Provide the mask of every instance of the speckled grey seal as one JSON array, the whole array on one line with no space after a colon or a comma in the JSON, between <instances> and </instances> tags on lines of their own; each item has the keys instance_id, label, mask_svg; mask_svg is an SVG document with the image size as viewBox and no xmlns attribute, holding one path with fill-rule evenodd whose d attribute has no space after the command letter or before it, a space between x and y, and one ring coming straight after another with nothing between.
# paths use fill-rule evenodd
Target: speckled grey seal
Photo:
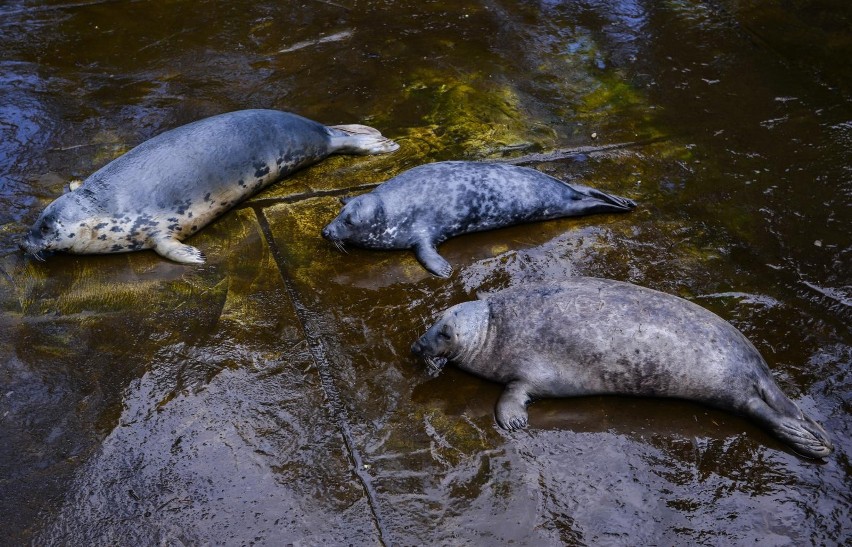
<instances>
[{"instance_id":1,"label":"speckled grey seal","mask_svg":"<svg viewBox=\"0 0 852 547\"><path fill-rule=\"evenodd\" d=\"M169 259L183 263L201 263L205 259L199 250L181 242L240 201L300 168L314 163L332 154L378 154L395 151L398 145L382 136L376 129L359 125L327 126L290 113L272 110L243 110L206 118L165 132L139 145L91 175L77 188L48 205L21 244L21 248L40 259L44 251L61 251L80 254L113 253L150 249Z\"/></svg>"},{"instance_id":2,"label":"speckled grey seal","mask_svg":"<svg viewBox=\"0 0 852 547\"><path fill-rule=\"evenodd\" d=\"M452 266L437 253L437 245L456 235L508 226L521 223L597 213L630 211L636 204L632 201L583 186L564 182L533 169L494 163L451 161L422 165L409 170L383 183L369 193L345 200L343 208L337 217L323 229L322 235L340 248L347 244L374 249L413 249L420 263L430 272L441 277L448 277L452 272Z\"/></svg>"},{"instance_id":3,"label":"speckled grey seal","mask_svg":"<svg viewBox=\"0 0 852 547\"><path fill-rule=\"evenodd\" d=\"M779 389L759 352L736 328L711 312L684 299L627 283L602 279L578 277L555 283L536 284L507 290L449 308L411 348L437 373L448 360L464 370L507 386L496 407L496 419L501 426L510 430L527 426L526 405L535 398L612 394L685 398L749 416L801 454L816 458L826 457L833 447L822 427L808 417Z\"/></svg>"}]
</instances>

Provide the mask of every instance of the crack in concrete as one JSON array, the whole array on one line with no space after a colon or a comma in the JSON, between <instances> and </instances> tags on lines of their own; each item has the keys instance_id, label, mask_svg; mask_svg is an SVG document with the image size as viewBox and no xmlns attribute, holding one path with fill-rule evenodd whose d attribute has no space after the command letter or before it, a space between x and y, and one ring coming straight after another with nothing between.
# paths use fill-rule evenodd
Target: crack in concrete
<instances>
[{"instance_id":1,"label":"crack in concrete","mask_svg":"<svg viewBox=\"0 0 852 547\"><path fill-rule=\"evenodd\" d=\"M382 518L379 505L378 495L372 484L371 477L366 473L362 458L354 443L351 428L346 417L346 411L331 373L326 351L321 337L313 335L309 328L311 312L303 303L293 282L286 272L286 262L272 235L271 228L260 204L254 202L252 206L277 268L298 318L300 329L307 343L312 360L319 374L322 389L329 403L332 416L343 439L354 473L361 484L367 498L373 520L379 535L379 542L383 545L388 545L389 535ZM318 195L332 195L336 192L319 192ZM281 200L273 200L272 203L281 203ZM336 191L342 193L349 190Z\"/></svg>"},{"instance_id":2,"label":"crack in concrete","mask_svg":"<svg viewBox=\"0 0 852 547\"><path fill-rule=\"evenodd\" d=\"M666 142L670 139L667 135L638 141L633 141L593 146L582 146L573 148L559 149L544 153L535 153L517 157L507 158L472 160L477 161L523 165L568 159L581 155L586 155L646 146L659 142ZM259 213L261 209L283 203L294 203L318 197L335 197L374 189L384 182L372 183L337 189L308 191L277 197L249 199L232 209L243 209L250 208Z\"/></svg>"},{"instance_id":3,"label":"crack in concrete","mask_svg":"<svg viewBox=\"0 0 852 547\"><path fill-rule=\"evenodd\" d=\"M379 186L382 183L373 183L339 189L313 191L294 194L278 197L251 199L233 209L241 209L252 208L260 217L261 213L261 209L283 203L290 204L309 199L320 197L329 197L343 196L348 194L367 190L371 190Z\"/></svg>"},{"instance_id":4,"label":"crack in concrete","mask_svg":"<svg viewBox=\"0 0 852 547\"><path fill-rule=\"evenodd\" d=\"M604 153L608 151L619 150L645 146L659 142L665 142L669 141L669 136L661 136L638 141L633 141L609 144L604 144L596 146L583 146L572 148L558 149L542 153L535 153L517 157L486 160L498 163L506 163L516 165L523 165L535 163L540 163L572 158L581 155L587 155L599 153Z\"/></svg>"}]
</instances>

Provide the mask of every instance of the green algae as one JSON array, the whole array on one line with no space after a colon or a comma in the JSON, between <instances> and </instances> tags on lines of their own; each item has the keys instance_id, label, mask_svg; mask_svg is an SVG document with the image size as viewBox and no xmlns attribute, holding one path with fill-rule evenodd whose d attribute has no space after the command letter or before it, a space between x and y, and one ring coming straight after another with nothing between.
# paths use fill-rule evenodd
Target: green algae
<instances>
[{"instance_id":1,"label":"green algae","mask_svg":"<svg viewBox=\"0 0 852 547\"><path fill-rule=\"evenodd\" d=\"M426 162L453 159L481 159L500 156L519 150L539 150L553 147L557 140L553 130L536 119L524 109L521 98L510 86L498 84L479 74L466 74L455 77L422 69L414 72L403 86L403 91L397 104L387 113L370 117L369 123L400 144L400 149L392 154L362 157L334 156L297 173L267 189L254 199L281 199L312 192L344 189L380 183L403 171ZM414 111L420 124L408 127L396 127L392 114L399 111Z\"/></svg>"},{"instance_id":2,"label":"green algae","mask_svg":"<svg viewBox=\"0 0 852 547\"><path fill-rule=\"evenodd\" d=\"M423 125L409 129L406 136L422 155L434 159L477 159L519 149L546 148L556 140L553 131L534 118L524 108L522 99L512 87L501 84L478 73L468 73L455 77L421 68L413 73L405 84L399 109L411 108L420 111Z\"/></svg>"},{"instance_id":3,"label":"green algae","mask_svg":"<svg viewBox=\"0 0 852 547\"><path fill-rule=\"evenodd\" d=\"M582 119L603 117L613 112L623 110L630 110L643 105L645 101L634 88L621 78L608 74L599 79L598 84L594 90L582 97L582 103L575 107L578 116Z\"/></svg>"},{"instance_id":4,"label":"green algae","mask_svg":"<svg viewBox=\"0 0 852 547\"><path fill-rule=\"evenodd\" d=\"M617 71L609 71L599 74L591 90L582 94L577 102L569 106L571 117L596 131L598 138L605 139L611 138L610 134L630 136L640 139L652 139L666 136L666 131L658 126L657 114L653 108L649 107L647 97ZM613 128L613 121L617 122L617 126Z\"/></svg>"}]
</instances>

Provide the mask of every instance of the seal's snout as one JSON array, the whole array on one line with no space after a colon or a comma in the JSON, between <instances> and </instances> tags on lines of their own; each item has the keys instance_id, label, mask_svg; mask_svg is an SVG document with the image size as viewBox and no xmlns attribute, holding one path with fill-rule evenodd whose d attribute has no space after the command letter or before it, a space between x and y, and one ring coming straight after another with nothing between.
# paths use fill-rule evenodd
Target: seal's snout
<instances>
[{"instance_id":1,"label":"seal's snout","mask_svg":"<svg viewBox=\"0 0 852 547\"><path fill-rule=\"evenodd\" d=\"M36 240L34 236L33 231L28 231L24 236L19 239L18 244L19 249L24 252L29 254L33 254L37 251L39 246L36 244Z\"/></svg>"},{"instance_id":2,"label":"seal's snout","mask_svg":"<svg viewBox=\"0 0 852 547\"><path fill-rule=\"evenodd\" d=\"M439 374L449 359L436 354L435 348L430 347L427 333L412 344L411 349L412 353L422 359L426 364L427 373L433 377Z\"/></svg>"},{"instance_id":3,"label":"seal's snout","mask_svg":"<svg viewBox=\"0 0 852 547\"><path fill-rule=\"evenodd\" d=\"M19 240L18 245L19 249L26 254L31 256L41 261L45 260L41 253L44 251L44 246L37 243L34 239L31 233Z\"/></svg>"},{"instance_id":4,"label":"seal's snout","mask_svg":"<svg viewBox=\"0 0 852 547\"><path fill-rule=\"evenodd\" d=\"M334 223L332 222L321 230L321 234L323 238L330 242L340 251L345 253L347 252L343 241L339 235L337 231L333 226Z\"/></svg>"}]
</instances>

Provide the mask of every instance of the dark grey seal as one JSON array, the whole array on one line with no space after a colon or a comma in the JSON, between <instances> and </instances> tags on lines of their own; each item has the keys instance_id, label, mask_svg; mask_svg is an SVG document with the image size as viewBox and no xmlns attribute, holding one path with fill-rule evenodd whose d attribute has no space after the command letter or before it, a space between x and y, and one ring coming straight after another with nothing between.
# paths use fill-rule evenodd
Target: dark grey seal
<instances>
[{"instance_id":1,"label":"dark grey seal","mask_svg":"<svg viewBox=\"0 0 852 547\"><path fill-rule=\"evenodd\" d=\"M735 327L709 311L681 298L619 281L579 277L560 282L509 289L449 308L412 347L436 373L449 359L461 369L507 386L496 407L496 418L501 427L511 430L527 426L526 405L535 398L611 394L682 398L704 403L750 417L801 454L822 459L832 451L832 444L821 426L806 416L776 385L766 363L754 346Z\"/></svg>"},{"instance_id":2,"label":"dark grey seal","mask_svg":"<svg viewBox=\"0 0 852 547\"><path fill-rule=\"evenodd\" d=\"M452 161L427 164L413 168L383 183L369 193L345 200L340 214L322 230L322 235L341 249L347 244L373 249L413 249L420 263L430 272L441 277L449 277L453 267L437 253L437 245L456 235L499 228L521 223L597 213L626 212L637 206L633 201L580 185L566 183L533 169L494 163Z\"/></svg>"},{"instance_id":3,"label":"dark grey seal","mask_svg":"<svg viewBox=\"0 0 852 547\"><path fill-rule=\"evenodd\" d=\"M202 263L205 259L199 250L181 242L242 200L302 167L315 163L332 154L378 154L395 151L398 145L382 136L376 129L360 125L327 126L290 113L272 110L243 110L206 118L165 132L139 145L91 175L77 188L48 205L21 244L22 248L40 260L44 251L61 251L80 254L113 253L150 249L169 259L183 263Z\"/></svg>"}]
</instances>

